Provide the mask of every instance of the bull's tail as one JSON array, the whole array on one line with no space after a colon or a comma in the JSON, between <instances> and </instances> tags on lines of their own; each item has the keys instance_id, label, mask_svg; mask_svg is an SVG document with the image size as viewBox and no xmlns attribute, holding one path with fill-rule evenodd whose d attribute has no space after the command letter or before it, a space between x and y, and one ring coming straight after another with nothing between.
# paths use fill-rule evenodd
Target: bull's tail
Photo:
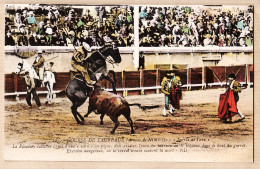
<instances>
[{"instance_id":1,"label":"bull's tail","mask_svg":"<svg viewBox=\"0 0 260 169\"><path fill-rule=\"evenodd\" d=\"M146 112L147 109L152 109L160 107L159 105L145 106L143 106L139 103L131 103L133 104L129 104L129 106L137 106L145 112Z\"/></svg>"},{"instance_id":2,"label":"bull's tail","mask_svg":"<svg viewBox=\"0 0 260 169\"><path fill-rule=\"evenodd\" d=\"M60 95L66 94L66 91L64 90L61 91L57 94L62 94Z\"/></svg>"},{"instance_id":3,"label":"bull's tail","mask_svg":"<svg viewBox=\"0 0 260 169\"><path fill-rule=\"evenodd\" d=\"M130 106L137 106L143 111L146 113L146 110L142 107L140 103L133 103L131 104L127 104Z\"/></svg>"}]
</instances>

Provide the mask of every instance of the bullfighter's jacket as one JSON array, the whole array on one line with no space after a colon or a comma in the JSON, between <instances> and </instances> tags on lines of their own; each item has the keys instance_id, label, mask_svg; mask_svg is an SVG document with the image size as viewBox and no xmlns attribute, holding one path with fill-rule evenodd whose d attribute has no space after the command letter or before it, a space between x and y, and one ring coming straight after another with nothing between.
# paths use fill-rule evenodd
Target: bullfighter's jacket
<instances>
[{"instance_id":1,"label":"bullfighter's jacket","mask_svg":"<svg viewBox=\"0 0 260 169\"><path fill-rule=\"evenodd\" d=\"M174 77L169 80L168 81L167 77L164 77L161 84L161 89L164 94L169 95L170 95L170 93L171 89L175 86L176 87L182 86L181 85L180 77L178 76L172 76Z\"/></svg>"},{"instance_id":2,"label":"bullfighter's jacket","mask_svg":"<svg viewBox=\"0 0 260 169\"><path fill-rule=\"evenodd\" d=\"M239 94L241 91L241 85L238 81L234 80L230 83L229 87L233 92L235 100L235 102L238 102L239 98L238 92Z\"/></svg>"}]
</instances>

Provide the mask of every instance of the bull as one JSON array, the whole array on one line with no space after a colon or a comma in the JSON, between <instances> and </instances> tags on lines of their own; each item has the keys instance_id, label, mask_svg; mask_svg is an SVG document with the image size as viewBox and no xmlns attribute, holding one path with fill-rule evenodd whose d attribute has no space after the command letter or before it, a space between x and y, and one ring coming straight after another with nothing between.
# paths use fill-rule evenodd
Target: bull
<instances>
[{"instance_id":1,"label":"bull","mask_svg":"<svg viewBox=\"0 0 260 169\"><path fill-rule=\"evenodd\" d=\"M114 134L120 123L119 124L118 118L121 114L122 115L126 118L129 123L131 127L131 131L132 135L134 133L133 124L132 120L130 116L131 113L130 106L126 100L122 97L118 95L102 90L100 86L95 86L94 90L90 92L89 101L88 111L86 115L83 117L88 117L88 116L91 112L95 111L96 114L101 114L100 119L100 125L103 125L103 119L105 115L109 116L112 121L113 121L115 125L113 129L113 130L109 133Z\"/></svg>"}]
</instances>

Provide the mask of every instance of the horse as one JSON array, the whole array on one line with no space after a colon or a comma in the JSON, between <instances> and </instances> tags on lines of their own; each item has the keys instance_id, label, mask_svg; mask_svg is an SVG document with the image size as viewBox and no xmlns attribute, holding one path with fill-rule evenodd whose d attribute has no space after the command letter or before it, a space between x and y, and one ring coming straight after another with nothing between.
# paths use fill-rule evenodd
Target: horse
<instances>
[{"instance_id":1,"label":"horse","mask_svg":"<svg viewBox=\"0 0 260 169\"><path fill-rule=\"evenodd\" d=\"M39 77L33 67L25 60L20 58L19 63L18 61L17 67L15 71L15 74L20 74L22 72L29 72L30 77L32 77L35 81L36 82L36 86L38 86L37 84L39 84L38 81L39 81Z\"/></svg>"},{"instance_id":2,"label":"horse","mask_svg":"<svg viewBox=\"0 0 260 169\"><path fill-rule=\"evenodd\" d=\"M116 95L116 83L115 72L110 70L108 70L108 67L106 61L113 64L115 63L118 64L121 62L121 58L118 47L112 46L105 46L99 49L95 52L88 58L86 60L87 70L89 73L91 80L95 80L97 82L103 79L103 78L107 80L111 83L113 88L113 91ZM92 86L88 86L85 81L83 77L80 75L76 75L68 84L65 90L65 93L72 103L71 110L73 115L75 119L78 124L84 124L84 119L79 113L77 110L78 106L79 107L85 102L88 97L89 93L93 90ZM110 71L111 72L113 76L113 80L109 75Z\"/></svg>"},{"instance_id":3,"label":"horse","mask_svg":"<svg viewBox=\"0 0 260 169\"><path fill-rule=\"evenodd\" d=\"M36 87L40 87L42 83L41 83L40 79L35 70L26 60L20 58L19 62L18 63L17 67L15 71L16 74L21 74L19 73L28 71L31 78L32 77L34 79L36 86ZM53 83L55 83L55 77L53 81L54 74L53 73L49 71L45 71L44 74L45 74L45 78L44 83L45 81L45 86L47 87L48 91L46 99L46 103L50 102L52 98L53 90Z\"/></svg>"}]
</instances>

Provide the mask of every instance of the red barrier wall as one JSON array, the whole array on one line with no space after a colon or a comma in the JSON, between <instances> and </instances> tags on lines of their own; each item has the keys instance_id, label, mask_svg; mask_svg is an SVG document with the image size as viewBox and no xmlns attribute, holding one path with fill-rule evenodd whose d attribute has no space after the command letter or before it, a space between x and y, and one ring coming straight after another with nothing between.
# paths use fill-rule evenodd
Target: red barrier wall
<instances>
[{"instance_id":1,"label":"red barrier wall","mask_svg":"<svg viewBox=\"0 0 260 169\"><path fill-rule=\"evenodd\" d=\"M222 83L225 83L228 75L231 73L237 74L237 80L240 82L245 82L249 83L254 81L253 65L245 65L241 66L228 66L226 67L222 66L218 66L199 68L195 68L172 70L149 70L133 71L125 72L127 71L120 72L116 72L116 88L132 88L147 87L160 86L162 80L166 75L168 71L173 72L180 77L183 85L187 84L202 84L202 78L204 78L203 80L206 84L211 83L217 83L219 82L216 76L220 79ZM22 91L26 91L26 86L22 75L6 74L5 77L5 93L12 93L16 91L20 92ZM54 90L64 90L71 78L70 73L64 72L55 73L56 80L56 84L54 84ZM112 88L111 84L106 80L104 79L98 83L98 84L105 88ZM128 91L128 95L141 94L141 91L135 90L137 91ZM157 91L154 89L145 90L145 94L154 93ZM37 89L40 91L44 91L48 90L45 87Z\"/></svg>"}]
</instances>

